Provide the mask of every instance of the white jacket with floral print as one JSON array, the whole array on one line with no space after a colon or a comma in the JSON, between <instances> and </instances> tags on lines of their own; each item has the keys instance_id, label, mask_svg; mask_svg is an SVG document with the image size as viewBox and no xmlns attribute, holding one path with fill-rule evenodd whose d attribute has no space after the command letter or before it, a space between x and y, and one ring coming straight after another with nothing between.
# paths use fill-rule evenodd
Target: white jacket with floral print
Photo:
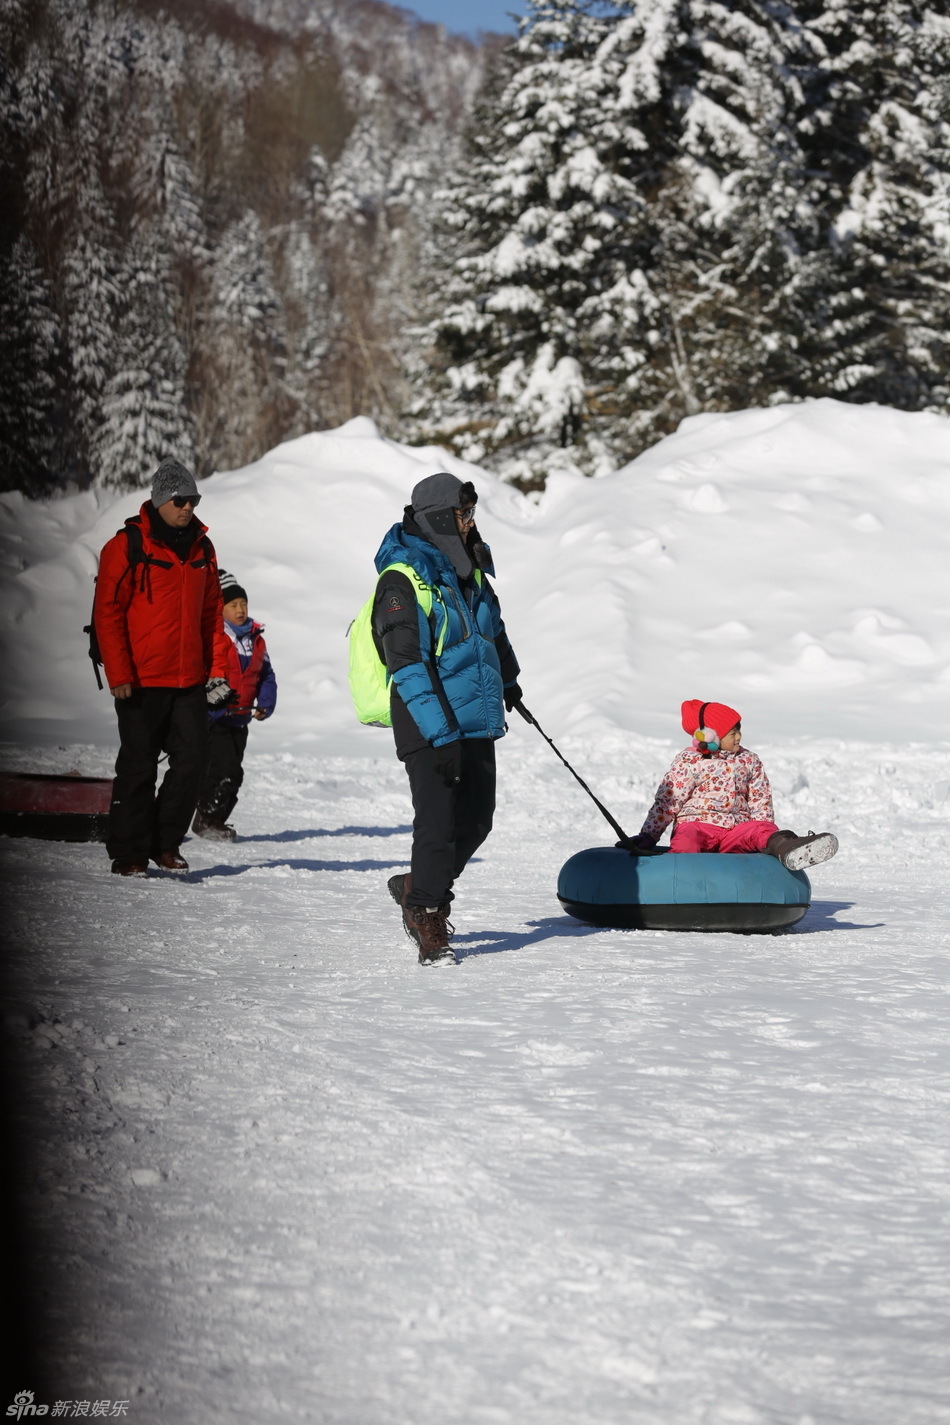
<instances>
[{"instance_id":1,"label":"white jacket with floral print","mask_svg":"<svg viewBox=\"0 0 950 1425\"><path fill-rule=\"evenodd\" d=\"M774 821L771 788L762 763L756 754L741 747L736 753L719 751L708 757L690 747L679 753L658 787L653 805L642 826L642 831L657 839L671 822L700 822L726 828L748 821Z\"/></svg>"}]
</instances>

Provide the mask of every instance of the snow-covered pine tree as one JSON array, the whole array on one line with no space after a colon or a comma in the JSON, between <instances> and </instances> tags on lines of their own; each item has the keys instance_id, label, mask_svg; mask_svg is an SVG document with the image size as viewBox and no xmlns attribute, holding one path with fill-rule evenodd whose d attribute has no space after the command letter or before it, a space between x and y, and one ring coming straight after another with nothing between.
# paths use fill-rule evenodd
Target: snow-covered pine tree
<instances>
[{"instance_id":1,"label":"snow-covered pine tree","mask_svg":"<svg viewBox=\"0 0 950 1425\"><path fill-rule=\"evenodd\" d=\"M558 447L589 472L623 459L694 411L747 404L764 389L761 377L772 353L776 316L800 251L798 232L814 226L793 127L803 88L796 70L815 60L788 7L760 0L629 0L608 6L579 0L533 0L492 114L483 111L470 176L445 204L461 231L447 313L434 324L448 392L433 404L441 432L473 459L498 452L508 474L524 479L562 459Z\"/></svg>"},{"instance_id":2,"label":"snow-covered pine tree","mask_svg":"<svg viewBox=\"0 0 950 1425\"><path fill-rule=\"evenodd\" d=\"M170 115L165 122L157 122L162 111L153 107L150 117L154 126L139 138L138 149L130 187L136 203L138 220L145 218L161 226L167 251L183 259L205 258L207 252L207 235L193 171L181 153L175 138Z\"/></svg>"},{"instance_id":3,"label":"snow-covered pine tree","mask_svg":"<svg viewBox=\"0 0 950 1425\"><path fill-rule=\"evenodd\" d=\"M596 469L606 454L626 458L689 413L822 394L940 407L947 399L948 200L949 1L885 0L871 8L844 0L619 0L615 5L533 0L494 102L480 117L472 166L444 205L457 230L443 246L453 280L443 294L447 311L433 323L440 383L417 404L422 436L449 439L461 453L502 463L510 476L550 466L560 443L584 469Z\"/></svg>"},{"instance_id":4,"label":"snow-covered pine tree","mask_svg":"<svg viewBox=\"0 0 950 1425\"><path fill-rule=\"evenodd\" d=\"M680 128L677 156L655 201L659 234L655 283L660 298L665 340L657 355L681 385L681 371L688 372L685 409L731 409L789 397L798 372L798 349L816 274L812 256L819 241L821 188L811 173L798 128L814 101L823 46L790 4L762 0L691 0L683 10L683 39L669 63Z\"/></svg>"},{"instance_id":5,"label":"snow-covered pine tree","mask_svg":"<svg viewBox=\"0 0 950 1425\"><path fill-rule=\"evenodd\" d=\"M117 256L98 240L98 234L94 228L90 236L80 230L66 251L61 266L64 339L68 366L68 419L70 436L67 468L82 487L97 481L93 449L102 421L102 399L106 384L117 367L117 339L116 322L119 292L116 278Z\"/></svg>"},{"instance_id":6,"label":"snow-covered pine tree","mask_svg":"<svg viewBox=\"0 0 950 1425\"><path fill-rule=\"evenodd\" d=\"M194 439L185 401L185 357L176 330L174 297L169 278L167 256L155 233L136 236L124 251L117 284L121 296L113 371L104 385L101 403L101 421L93 439L91 451L96 485L121 490L146 484L157 465L166 457L174 457L193 469L195 461Z\"/></svg>"},{"instance_id":7,"label":"snow-covered pine tree","mask_svg":"<svg viewBox=\"0 0 950 1425\"><path fill-rule=\"evenodd\" d=\"M266 234L257 213L249 209L224 231L215 249L212 276L212 305L204 343L206 362L203 401L211 402L217 419L206 413L206 430L214 430L217 461L226 468L255 457L283 438L289 416L283 382L287 363L280 298L276 289ZM226 404L221 401L221 391L230 393Z\"/></svg>"},{"instance_id":8,"label":"snow-covered pine tree","mask_svg":"<svg viewBox=\"0 0 950 1425\"><path fill-rule=\"evenodd\" d=\"M947 0L880 0L874 5L823 3L808 22L827 50L822 66L826 94L803 119L811 169L824 175L822 278L808 305L812 315L803 345L800 382L794 394L828 394L857 401L875 400L908 409L946 408L950 399L950 5Z\"/></svg>"},{"instance_id":9,"label":"snow-covered pine tree","mask_svg":"<svg viewBox=\"0 0 950 1425\"><path fill-rule=\"evenodd\" d=\"M663 167L662 144L651 140L640 114L620 87L624 61L616 42L621 6L582 0L531 0L501 80L476 116L472 162L459 190L447 196L442 206L462 248L447 293L447 309L435 332L445 383L441 411L435 403L436 428L469 458L490 459L502 451L507 470L528 482L565 458L591 471L609 465L624 442L624 382L644 358L638 333L650 326L655 302L645 270L654 235L641 187Z\"/></svg>"},{"instance_id":10,"label":"snow-covered pine tree","mask_svg":"<svg viewBox=\"0 0 950 1425\"><path fill-rule=\"evenodd\" d=\"M0 489L18 489L32 495L44 494L54 483L54 444L57 419L54 371L60 333L50 294L28 239L22 234L15 242L12 252L0 259Z\"/></svg>"},{"instance_id":11,"label":"snow-covered pine tree","mask_svg":"<svg viewBox=\"0 0 950 1425\"><path fill-rule=\"evenodd\" d=\"M328 165L320 149L315 147L311 150L306 177L298 187L299 212L287 225L279 240L278 257L282 290L285 294L284 312L287 347L285 390L293 409L292 424L286 433L287 437L318 428L325 423L322 414L326 404L327 382L323 367L331 337L331 307L327 266L321 241L321 218L327 196Z\"/></svg>"}]
</instances>

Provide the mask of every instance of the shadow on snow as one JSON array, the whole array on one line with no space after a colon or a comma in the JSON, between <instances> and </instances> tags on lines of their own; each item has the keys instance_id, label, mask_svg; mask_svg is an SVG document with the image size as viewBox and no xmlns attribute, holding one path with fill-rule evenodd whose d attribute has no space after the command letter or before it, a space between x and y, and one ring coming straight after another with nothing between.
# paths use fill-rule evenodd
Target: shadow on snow
<instances>
[{"instance_id":1,"label":"shadow on snow","mask_svg":"<svg viewBox=\"0 0 950 1425\"><path fill-rule=\"evenodd\" d=\"M553 938L582 938L592 934L603 933L601 928L585 925L565 917L551 917L526 923L534 928L525 934L513 934L502 932L474 932L454 937L452 943L459 960L485 955L520 950ZM471 942L471 948L461 948Z\"/></svg>"},{"instance_id":2,"label":"shadow on snow","mask_svg":"<svg viewBox=\"0 0 950 1425\"><path fill-rule=\"evenodd\" d=\"M527 922L533 929L523 935L492 931L474 932L456 936L452 941L460 961L478 956L520 950L550 939L580 938L592 935L639 933L633 928L588 925L565 916ZM838 913L852 909L853 902L812 902L802 922L782 934L806 934L845 930L883 928L886 922L862 923L835 919ZM696 933L671 930L670 935Z\"/></svg>"},{"instance_id":3,"label":"shadow on snow","mask_svg":"<svg viewBox=\"0 0 950 1425\"><path fill-rule=\"evenodd\" d=\"M178 878L194 883L220 877L232 877L255 871L266 872L281 868L314 872L367 871L387 871L403 865L405 861L373 860L345 861L287 860L256 862L238 865L223 864L213 867L190 871L187 875Z\"/></svg>"},{"instance_id":4,"label":"shadow on snow","mask_svg":"<svg viewBox=\"0 0 950 1425\"><path fill-rule=\"evenodd\" d=\"M886 922L861 923L835 919L838 912L852 910L854 902L813 901L800 923L791 929L793 934L805 934L832 931L881 928L885 927Z\"/></svg>"},{"instance_id":5,"label":"shadow on snow","mask_svg":"<svg viewBox=\"0 0 950 1425\"><path fill-rule=\"evenodd\" d=\"M412 833L412 826L407 824L393 827L348 826L336 829L313 828L254 835L239 835L236 839L237 843L246 843L269 842L282 843L329 837L361 836L372 837L384 837Z\"/></svg>"}]
</instances>

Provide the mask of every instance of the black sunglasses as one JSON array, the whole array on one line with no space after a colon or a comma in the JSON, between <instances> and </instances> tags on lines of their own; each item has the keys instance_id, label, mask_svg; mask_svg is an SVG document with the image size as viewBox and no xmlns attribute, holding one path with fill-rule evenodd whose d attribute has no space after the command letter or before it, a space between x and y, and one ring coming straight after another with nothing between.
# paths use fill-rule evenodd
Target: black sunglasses
<instances>
[{"instance_id":1,"label":"black sunglasses","mask_svg":"<svg viewBox=\"0 0 950 1425\"><path fill-rule=\"evenodd\" d=\"M172 497L172 503L179 509L183 509L190 504L194 509L199 503L201 498L200 494L193 496L176 496Z\"/></svg>"}]
</instances>

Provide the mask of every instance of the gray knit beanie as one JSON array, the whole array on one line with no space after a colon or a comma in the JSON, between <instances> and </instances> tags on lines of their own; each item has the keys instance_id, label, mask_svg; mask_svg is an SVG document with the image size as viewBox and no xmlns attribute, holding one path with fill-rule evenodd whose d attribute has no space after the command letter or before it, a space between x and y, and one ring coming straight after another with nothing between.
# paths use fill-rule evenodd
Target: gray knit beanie
<instances>
[{"instance_id":1,"label":"gray knit beanie","mask_svg":"<svg viewBox=\"0 0 950 1425\"><path fill-rule=\"evenodd\" d=\"M197 497L199 493L194 477L188 469L180 463L172 459L166 459L160 464L153 477L151 491L151 502L155 508L159 508L175 496Z\"/></svg>"}]
</instances>

